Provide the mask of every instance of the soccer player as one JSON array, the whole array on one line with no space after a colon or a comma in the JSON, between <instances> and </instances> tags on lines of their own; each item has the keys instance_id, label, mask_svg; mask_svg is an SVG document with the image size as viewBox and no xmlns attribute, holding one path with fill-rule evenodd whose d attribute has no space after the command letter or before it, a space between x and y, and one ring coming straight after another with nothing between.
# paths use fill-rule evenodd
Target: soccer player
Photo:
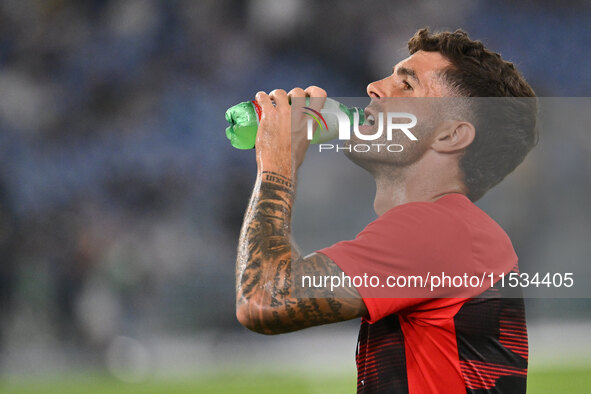
<instances>
[{"instance_id":1,"label":"soccer player","mask_svg":"<svg viewBox=\"0 0 591 394\"><path fill-rule=\"evenodd\" d=\"M528 346L523 299L503 296L503 290L489 285L475 293L449 297L438 295L417 297L384 295L384 289L344 283L335 289L313 287L296 290L294 279L305 275L337 277L396 276L441 272L498 275L517 271L517 258L510 240L500 226L473 203L518 166L537 141L535 93L514 66L461 31L432 34L423 28L408 41L410 56L396 65L391 75L368 85L367 92L372 100L365 113L370 120L390 109L387 98L433 97L456 100L454 106L423 105L419 117L422 126L412 129L418 140L407 144L402 133L395 137L404 147L403 152L345 152L352 161L366 169L375 179L377 188L374 205L378 217L353 240L341 242L305 257L301 255L291 238L290 230L298 167L302 164L308 144L304 118L291 111L290 100L310 96L310 107L320 111L327 93L318 87L257 93L256 98L263 112L256 140L257 178L240 235L236 268L237 317L241 324L262 334L275 334L362 317L356 355L359 393L526 393ZM465 97L532 98L524 103L516 101L519 116L511 115L512 105L503 121L492 125L484 107L477 101L461 101ZM371 121L360 129L370 135L377 126ZM349 144L357 142L353 136Z\"/></svg>"}]
</instances>

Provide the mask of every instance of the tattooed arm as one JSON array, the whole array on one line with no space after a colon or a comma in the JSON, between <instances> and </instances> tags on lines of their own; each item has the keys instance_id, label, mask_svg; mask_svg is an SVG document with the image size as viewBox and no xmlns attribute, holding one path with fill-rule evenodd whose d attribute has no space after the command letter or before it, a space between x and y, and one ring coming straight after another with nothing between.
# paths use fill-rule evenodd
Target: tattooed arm
<instances>
[{"instance_id":1,"label":"tattooed arm","mask_svg":"<svg viewBox=\"0 0 591 394\"><path fill-rule=\"evenodd\" d=\"M339 267L327 256L317 253L303 258L291 240L291 217L295 194L295 170L301 164L308 142L299 143L291 133L291 117L287 94L283 91L274 91L268 96L263 93L257 94L257 100L264 111L256 140L258 175L246 214L240 236L236 268L237 317L241 324L254 331L266 334L276 334L293 331L312 326L341 321L363 316L367 313L366 306L354 287L341 287L333 290L322 288L303 288L300 283L292 282L303 275L318 276L339 276L343 274ZM306 97L303 95L327 95L321 89L313 87L306 90L295 89L290 92L289 97ZM312 98L311 106L320 109L324 100L315 103ZM272 98L275 102L275 107L271 102Z\"/></svg>"},{"instance_id":2,"label":"tattooed arm","mask_svg":"<svg viewBox=\"0 0 591 394\"><path fill-rule=\"evenodd\" d=\"M344 287L334 289L300 288L301 283L293 283L294 278L299 278L303 275L325 276L342 275L340 268L326 256L319 254L313 254L305 258L301 256L290 240L291 213L295 191L292 180L278 173L264 171L259 173L250 204L246 214L240 238L236 272L237 284L237 316L241 324L256 332L267 334L275 334L293 331L312 326L352 319L366 314L365 305L354 288ZM299 288L296 298L295 287Z\"/></svg>"}]
</instances>

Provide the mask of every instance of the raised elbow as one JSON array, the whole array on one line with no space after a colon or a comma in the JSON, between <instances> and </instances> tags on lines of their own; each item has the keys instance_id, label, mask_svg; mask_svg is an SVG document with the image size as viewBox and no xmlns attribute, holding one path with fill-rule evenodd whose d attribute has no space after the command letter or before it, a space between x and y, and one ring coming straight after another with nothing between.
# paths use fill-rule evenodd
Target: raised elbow
<instances>
[{"instance_id":1,"label":"raised elbow","mask_svg":"<svg viewBox=\"0 0 591 394\"><path fill-rule=\"evenodd\" d=\"M268 313L265 308L253 302L244 302L236 306L236 316L241 325L250 330L257 333L267 335L273 335L282 333L282 331L278 331L273 329L272 325L267 322L265 317Z\"/></svg>"},{"instance_id":2,"label":"raised elbow","mask_svg":"<svg viewBox=\"0 0 591 394\"><path fill-rule=\"evenodd\" d=\"M249 329L249 330L257 332L255 329L254 319L251 318L251 314L248 307L247 303L243 303L236 306L236 315L237 319L241 325Z\"/></svg>"}]
</instances>

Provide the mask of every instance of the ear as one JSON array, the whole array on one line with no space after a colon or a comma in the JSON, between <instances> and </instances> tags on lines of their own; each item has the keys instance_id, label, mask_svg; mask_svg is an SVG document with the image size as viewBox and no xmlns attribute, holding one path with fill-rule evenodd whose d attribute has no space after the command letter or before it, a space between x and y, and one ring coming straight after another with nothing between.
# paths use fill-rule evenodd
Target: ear
<instances>
[{"instance_id":1,"label":"ear","mask_svg":"<svg viewBox=\"0 0 591 394\"><path fill-rule=\"evenodd\" d=\"M475 135L475 128L471 123L464 121L445 121L442 128L437 132L434 140L431 146L435 151L443 153L452 153L463 150L473 142Z\"/></svg>"}]
</instances>

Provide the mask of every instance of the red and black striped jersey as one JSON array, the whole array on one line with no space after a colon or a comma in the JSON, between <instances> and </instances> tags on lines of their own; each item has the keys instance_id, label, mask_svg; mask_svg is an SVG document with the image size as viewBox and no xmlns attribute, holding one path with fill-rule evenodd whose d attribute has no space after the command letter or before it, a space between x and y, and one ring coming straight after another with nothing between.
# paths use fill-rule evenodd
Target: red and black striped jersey
<instances>
[{"instance_id":1,"label":"red and black striped jersey","mask_svg":"<svg viewBox=\"0 0 591 394\"><path fill-rule=\"evenodd\" d=\"M356 355L358 371L358 393L468 393L473 394L496 393L525 393L528 361L528 343L523 300L518 298L487 298L473 299L463 302L458 312L447 321L435 326L430 326L403 313L390 315L373 324L364 319L361 324ZM421 341L438 338L436 342L422 346ZM416 357L416 352L423 352L422 357ZM405 334L413 336L406 341ZM440 345L436 350L429 347ZM412 325L422 325L418 329Z\"/></svg>"},{"instance_id":2,"label":"red and black striped jersey","mask_svg":"<svg viewBox=\"0 0 591 394\"><path fill-rule=\"evenodd\" d=\"M515 290L502 288L494 279L517 270L517 257L508 237L499 225L462 194L446 195L433 203L410 203L393 208L366 227L354 240L340 242L319 252L328 256L350 277L375 277L380 280L372 285L356 286L368 309L368 316L362 319L356 354L358 373L358 393L418 393L422 394L445 393L525 393L528 361L528 342L523 299ZM481 286L453 293L414 284L414 289L384 287L386 278L394 276L432 278L436 275L462 275L492 280L480 282Z\"/></svg>"}]
</instances>

